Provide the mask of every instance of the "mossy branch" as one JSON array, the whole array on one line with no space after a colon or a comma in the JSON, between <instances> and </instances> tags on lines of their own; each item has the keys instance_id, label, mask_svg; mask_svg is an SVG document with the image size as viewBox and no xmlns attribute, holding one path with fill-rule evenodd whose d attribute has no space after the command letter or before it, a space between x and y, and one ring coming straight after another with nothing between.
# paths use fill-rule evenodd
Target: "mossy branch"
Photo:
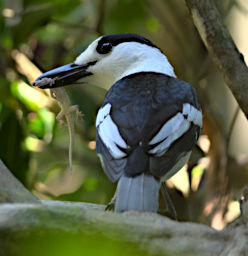
<instances>
[{"instance_id":1,"label":"mossy branch","mask_svg":"<svg viewBox=\"0 0 248 256\"><path fill-rule=\"evenodd\" d=\"M103 205L99 205L84 203L79 203L56 201L40 201L34 198L32 194L23 187L0 161L0 198L5 198L0 205L0 255L27 255L27 248L32 251L40 252L36 255L45 255L48 242L53 241L54 250L59 252L63 251L66 253L57 255L67 255L68 246L72 243L71 247L74 251L76 245L81 254L85 251L84 247L78 247L84 240L92 244L88 255L92 255L91 251L97 246L101 247L107 241L112 244L110 250L117 242L118 245L125 243L126 248L131 247L130 255L150 255L150 253L157 255L226 255L247 255L242 253L248 251L248 245L247 243L248 235L246 231L248 225L244 221L231 226L227 229L220 232L213 229L205 225L194 223L177 222L153 213L129 212L122 213L106 212ZM246 197L242 205L247 205ZM248 214L245 207L243 213ZM99 239L104 242L99 244ZM9 199L11 203L6 203ZM10 190L5 188L9 186Z\"/></svg>"}]
</instances>

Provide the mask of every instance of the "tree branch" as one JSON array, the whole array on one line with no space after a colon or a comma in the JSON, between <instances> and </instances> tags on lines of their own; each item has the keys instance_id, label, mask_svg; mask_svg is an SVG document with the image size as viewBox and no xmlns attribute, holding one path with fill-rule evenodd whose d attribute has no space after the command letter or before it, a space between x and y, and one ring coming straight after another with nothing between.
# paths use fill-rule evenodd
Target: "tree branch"
<instances>
[{"instance_id":1,"label":"tree branch","mask_svg":"<svg viewBox=\"0 0 248 256\"><path fill-rule=\"evenodd\" d=\"M15 251L18 255L20 237L24 239L24 243L30 243L32 237L38 237L41 241L51 233L58 244L55 248L65 249L68 244L62 244L57 242L60 235L65 235L66 239L77 234L76 240L80 241L78 237L90 237L97 235L101 235L103 239L109 238L117 242L120 241L134 244L144 251L158 255L164 255L168 256L173 255L201 255L205 256L212 255L219 255L225 250L227 256L231 249L242 250L247 249L248 244L244 244L238 249L233 238L237 231L233 230L220 232L212 229L205 225L193 223L182 223L151 213L127 212L120 214L112 212L106 212L96 205L83 203L74 203L50 201L42 201L43 205L33 204L0 204L0 248L7 252ZM247 234L243 234L239 230L239 239L243 240L247 239ZM241 226L241 230L245 231L245 227ZM232 243L232 249L227 245ZM97 246L96 240L93 246Z\"/></svg>"},{"instance_id":2,"label":"tree branch","mask_svg":"<svg viewBox=\"0 0 248 256\"><path fill-rule=\"evenodd\" d=\"M246 65L244 61L243 55L239 52L230 34L227 29L223 23L219 13L213 1L211 0L185 0L188 7L192 16L194 23L203 41L214 61L221 73L226 83L229 87L237 101L240 107L248 119L248 102L247 98L248 92L248 70Z\"/></svg>"},{"instance_id":3,"label":"tree branch","mask_svg":"<svg viewBox=\"0 0 248 256\"><path fill-rule=\"evenodd\" d=\"M240 109L239 106L237 106L234 113L233 117L231 121L231 123L226 136L226 152L228 153L229 146L230 144L231 138L234 128L235 125L239 114L240 113Z\"/></svg>"},{"instance_id":4,"label":"tree branch","mask_svg":"<svg viewBox=\"0 0 248 256\"><path fill-rule=\"evenodd\" d=\"M103 205L98 205L85 203L54 201L39 201L32 196L15 178L0 161L0 199L3 194L6 201L11 198L10 203L0 203L0 255L26 255L27 247L32 251L39 251L40 255L46 255L47 249L50 241L52 241L53 249L60 252L64 251L68 252L68 246L75 251L75 245L79 247L85 239L93 248L93 252L95 247L101 247L106 241L111 243L111 248L117 243L128 243L126 248L131 247L137 247L135 252L133 248L129 255L149 255L144 252L147 252L158 255L191 255L189 256L200 255L204 256L213 255L234 256L243 255L248 251L247 216L248 204L245 193L242 203L242 212L243 222L231 226L226 230L220 232L212 229L205 225L194 223L177 222L153 213L129 212L122 213L106 212ZM84 246L78 248L79 253L85 252ZM92 253L84 253L87 255L92 255ZM73 245L69 244L73 241ZM102 241L99 245L99 240Z\"/></svg>"},{"instance_id":5,"label":"tree branch","mask_svg":"<svg viewBox=\"0 0 248 256\"><path fill-rule=\"evenodd\" d=\"M38 200L20 183L6 167L0 159L0 203L39 203L39 200Z\"/></svg>"}]
</instances>

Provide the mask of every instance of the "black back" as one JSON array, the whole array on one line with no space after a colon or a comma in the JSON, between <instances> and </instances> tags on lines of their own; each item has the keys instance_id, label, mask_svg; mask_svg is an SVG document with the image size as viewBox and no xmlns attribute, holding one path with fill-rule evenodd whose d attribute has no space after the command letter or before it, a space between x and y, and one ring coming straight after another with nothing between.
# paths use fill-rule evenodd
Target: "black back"
<instances>
[{"instance_id":1,"label":"black back","mask_svg":"<svg viewBox=\"0 0 248 256\"><path fill-rule=\"evenodd\" d=\"M116 123L120 133L125 142L131 147L126 152L128 157L118 160L113 159L97 133L97 153L102 155L103 162L106 162L104 169L109 178L114 181L124 172L127 176L135 176L143 172L149 173L158 178L164 176L176 163L182 155L190 151L198 138L200 128L192 123L189 130L172 144L167 152L161 157L156 157L148 152L152 148L149 144L150 141L167 121L178 113L182 111L184 103L189 103L200 111L200 106L198 102L195 90L191 85L181 80L162 74L151 72L143 72L130 75L116 82L108 92L102 106L108 103L112 104L111 115L112 120Z\"/></svg>"}]
</instances>

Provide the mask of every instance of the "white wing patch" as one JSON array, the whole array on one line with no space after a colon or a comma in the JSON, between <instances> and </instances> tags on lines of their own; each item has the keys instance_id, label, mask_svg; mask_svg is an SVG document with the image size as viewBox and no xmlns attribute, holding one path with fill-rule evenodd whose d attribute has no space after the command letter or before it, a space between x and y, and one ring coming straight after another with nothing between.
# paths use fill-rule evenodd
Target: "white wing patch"
<instances>
[{"instance_id":1,"label":"white wing patch","mask_svg":"<svg viewBox=\"0 0 248 256\"><path fill-rule=\"evenodd\" d=\"M184 103L186 104L183 104L183 108L182 113L178 113L163 125L163 126L160 130L152 139L149 143L149 145L153 145L159 143L159 144L149 151L149 153L154 154L158 157L162 156L168 149L174 141L175 141L179 138L189 129L191 124L190 123L192 122L200 127L202 127L202 113L193 106L188 103Z\"/></svg>"},{"instance_id":2,"label":"white wing patch","mask_svg":"<svg viewBox=\"0 0 248 256\"><path fill-rule=\"evenodd\" d=\"M96 126L98 130L98 133L105 146L107 147L111 155L116 159L120 159L126 156L126 153L122 151L118 148L118 146L127 150L128 146L121 136L118 129L116 125L113 121L110 115L111 106L110 102L103 107L98 111L96 122Z\"/></svg>"},{"instance_id":3,"label":"white wing patch","mask_svg":"<svg viewBox=\"0 0 248 256\"><path fill-rule=\"evenodd\" d=\"M111 104L109 103L107 104L103 107L99 109L96 120L96 126L97 128L99 124L102 123L105 118L109 115L111 108Z\"/></svg>"},{"instance_id":4,"label":"white wing patch","mask_svg":"<svg viewBox=\"0 0 248 256\"><path fill-rule=\"evenodd\" d=\"M188 115L187 120L194 123L194 124L200 126L198 127L202 127L202 112L197 109L193 106L188 103L184 103L186 104L183 104L183 115Z\"/></svg>"}]
</instances>

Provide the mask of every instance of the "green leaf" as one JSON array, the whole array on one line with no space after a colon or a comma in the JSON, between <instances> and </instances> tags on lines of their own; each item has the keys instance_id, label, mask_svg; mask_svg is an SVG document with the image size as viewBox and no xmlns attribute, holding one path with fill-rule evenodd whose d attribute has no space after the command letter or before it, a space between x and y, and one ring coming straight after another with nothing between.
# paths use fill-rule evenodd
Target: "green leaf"
<instances>
[{"instance_id":1,"label":"green leaf","mask_svg":"<svg viewBox=\"0 0 248 256\"><path fill-rule=\"evenodd\" d=\"M99 181L95 178L91 177L90 177L86 179L85 180L83 184L83 189L88 192L94 191L96 188Z\"/></svg>"},{"instance_id":2,"label":"green leaf","mask_svg":"<svg viewBox=\"0 0 248 256\"><path fill-rule=\"evenodd\" d=\"M201 177L204 171L204 167L200 165L197 165L197 166L193 168L192 173L192 177Z\"/></svg>"},{"instance_id":3,"label":"green leaf","mask_svg":"<svg viewBox=\"0 0 248 256\"><path fill-rule=\"evenodd\" d=\"M45 135L50 137L51 136L52 136L53 129L55 124L55 115L47 108L43 108L38 110L38 115L39 117L42 121L44 125L45 129Z\"/></svg>"},{"instance_id":4,"label":"green leaf","mask_svg":"<svg viewBox=\"0 0 248 256\"><path fill-rule=\"evenodd\" d=\"M46 132L45 127L45 126L44 122L40 116L33 112L28 115L29 118L28 123L28 128L40 139L44 137Z\"/></svg>"}]
</instances>

